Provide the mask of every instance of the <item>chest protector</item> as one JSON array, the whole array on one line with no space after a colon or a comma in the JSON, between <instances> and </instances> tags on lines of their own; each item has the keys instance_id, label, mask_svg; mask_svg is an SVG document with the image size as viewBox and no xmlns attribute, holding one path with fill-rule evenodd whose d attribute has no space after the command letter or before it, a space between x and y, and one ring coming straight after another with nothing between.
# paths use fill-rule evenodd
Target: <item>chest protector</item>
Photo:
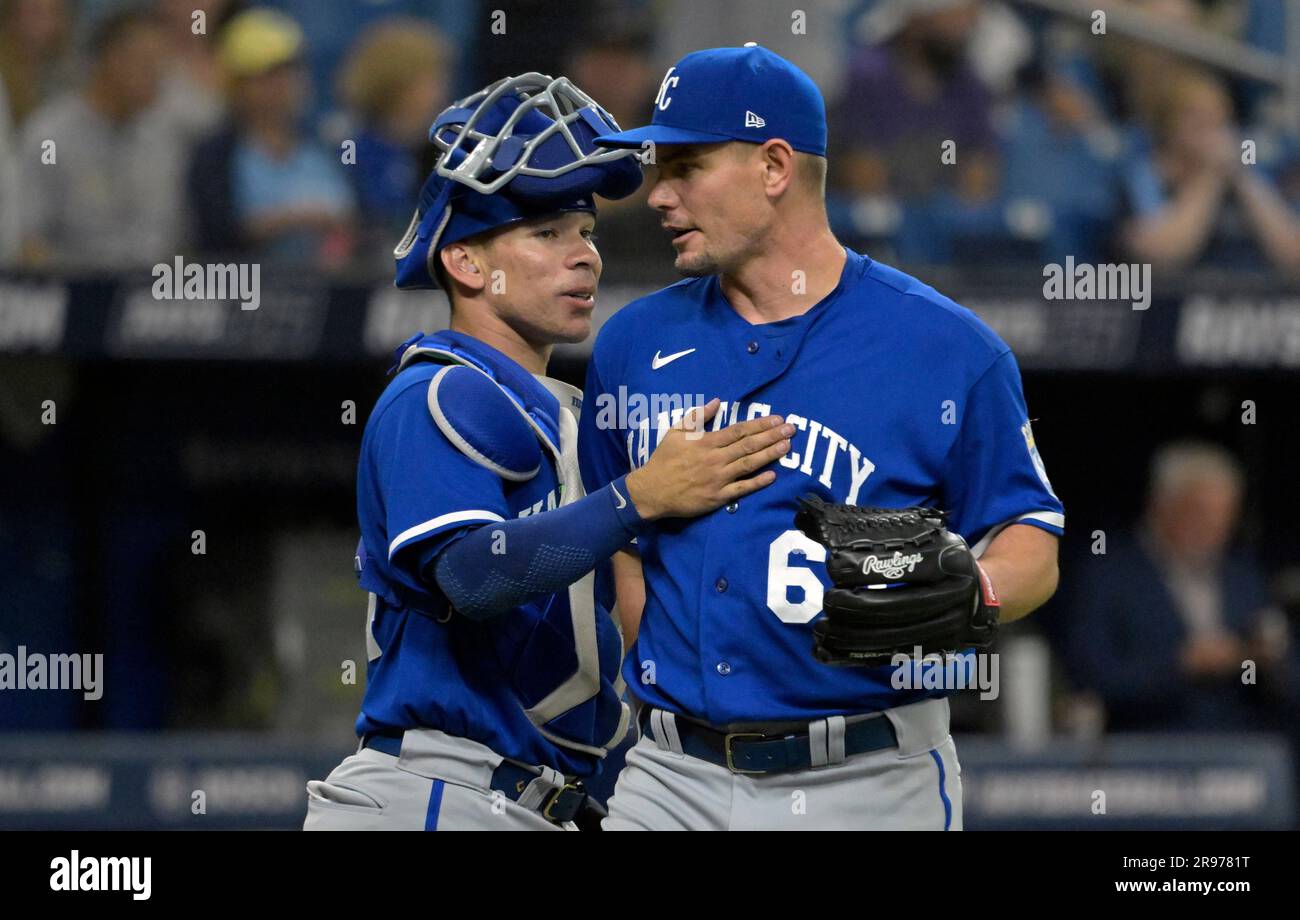
<instances>
[{"instance_id":1,"label":"chest protector","mask_svg":"<svg viewBox=\"0 0 1300 920\"><path fill-rule=\"evenodd\" d=\"M478 630L493 648L530 722L553 744L602 756L626 734L630 712L622 700L624 684L619 672L623 649L618 617L595 604L594 570L558 593L534 600L483 622L451 614L443 625L449 632ZM429 382L428 407L438 429L466 456L510 482L526 482L539 475L543 463L549 464L557 476L560 507L585 497L577 456L577 413L581 408L581 391L560 381L530 376L521 369L500 371L452 343L431 337L412 340L400 355L397 371L423 360L445 365ZM365 545L358 545L357 565L363 587L371 591L367 627L368 655L372 661L381 652L372 634L379 585L367 585ZM592 725L613 725L614 731L606 737L592 737Z\"/></svg>"}]
</instances>

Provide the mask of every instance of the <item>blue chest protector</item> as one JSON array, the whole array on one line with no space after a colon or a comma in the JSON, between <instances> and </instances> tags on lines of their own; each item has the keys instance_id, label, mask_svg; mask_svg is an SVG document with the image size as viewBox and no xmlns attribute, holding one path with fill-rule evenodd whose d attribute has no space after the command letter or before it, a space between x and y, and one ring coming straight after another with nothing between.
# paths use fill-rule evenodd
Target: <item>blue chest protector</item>
<instances>
[{"instance_id":1,"label":"blue chest protector","mask_svg":"<svg viewBox=\"0 0 1300 920\"><path fill-rule=\"evenodd\" d=\"M501 353L463 334L448 331L412 337L398 349L397 373L368 419L358 471L358 516L362 531L357 553L358 582L371 595L367 630L368 686L357 728L359 733L432 727L485 744L501 754L581 775L593 772L606 751L623 737L629 720L618 670L623 642L608 598L596 598L596 579L608 580L607 561L563 591L535 596L501 615L478 621L456 614L438 587L421 575L438 552L473 528L542 512L584 497L576 456L577 415L581 410L580 392L563 383L531 375ZM460 572L461 578L490 578L488 559L483 572Z\"/></svg>"}]
</instances>

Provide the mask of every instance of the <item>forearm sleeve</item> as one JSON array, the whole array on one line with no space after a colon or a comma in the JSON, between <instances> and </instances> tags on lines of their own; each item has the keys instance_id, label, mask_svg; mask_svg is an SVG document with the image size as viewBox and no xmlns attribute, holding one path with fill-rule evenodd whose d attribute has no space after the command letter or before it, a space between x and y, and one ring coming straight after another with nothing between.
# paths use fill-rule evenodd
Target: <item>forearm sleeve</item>
<instances>
[{"instance_id":1,"label":"forearm sleeve","mask_svg":"<svg viewBox=\"0 0 1300 920\"><path fill-rule=\"evenodd\" d=\"M528 517L479 526L438 553L425 569L458 612L475 619L483 619L508 611L533 596L552 593L568 587L630 541L643 523L628 495L623 476L598 491L568 505Z\"/></svg>"}]
</instances>

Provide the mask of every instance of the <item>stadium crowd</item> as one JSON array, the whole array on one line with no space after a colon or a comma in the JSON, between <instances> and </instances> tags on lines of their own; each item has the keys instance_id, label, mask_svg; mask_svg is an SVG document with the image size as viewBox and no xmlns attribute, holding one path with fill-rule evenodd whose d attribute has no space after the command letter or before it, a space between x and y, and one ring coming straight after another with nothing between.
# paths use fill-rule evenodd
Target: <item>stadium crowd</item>
<instances>
[{"instance_id":1,"label":"stadium crowd","mask_svg":"<svg viewBox=\"0 0 1300 920\"><path fill-rule=\"evenodd\" d=\"M642 120L666 62L719 28L772 30L775 48L820 77L831 108L830 212L842 238L905 265L1126 261L1152 264L1158 277L1204 266L1300 275L1300 149L1274 87L1207 69L1156 47L996 0L870 0L804 3L804 34L773 4L740 5L727 18L680 1L576 0L557 18L540 2L513 3L499 31L492 25L493 5L472 0L390 0L378 3L220 0L1 0L0 31L0 264L100 269L151 265L183 252L382 274L431 161L425 129L442 106L501 75L533 70L569 75L626 124ZM1274 52L1281 51L1284 0L1129 0L1171 26L1194 24ZM652 227L643 194L608 207L602 235L610 259L636 251L639 233Z\"/></svg>"}]
</instances>

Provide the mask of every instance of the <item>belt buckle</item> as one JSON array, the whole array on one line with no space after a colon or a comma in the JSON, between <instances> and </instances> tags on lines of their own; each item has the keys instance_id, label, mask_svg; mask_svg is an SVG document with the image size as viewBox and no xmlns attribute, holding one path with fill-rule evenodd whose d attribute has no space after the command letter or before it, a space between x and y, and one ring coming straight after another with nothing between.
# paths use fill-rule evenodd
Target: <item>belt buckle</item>
<instances>
[{"instance_id":1,"label":"belt buckle","mask_svg":"<svg viewBox=\"0 0 1300 920\"><path fill-rule=\"evenodd\" d=\"M732 743L736 738L747 739L762 739L766 737L763 733L753 732L731 732L724 735L724 749L726 766L729 771L736 774L746 774L757 775L769 772L764 770L749 770L738 768L734 765Z\"/></svg>"},{"instance_id":2,"label":"belt buckle","mask_svg":"<svg viewBox=\"0 0 1300 920\"><path fill-rule=\"evenodd\" d=\"M553 790L547 801L541 813L545 819L554 823L558 823L559 819L551 815L551 810L566 791L572 791L585 794L585 787L581 780L576 780L572 782L567 781L561 788Z\"/></svg>"}]
</instances>

